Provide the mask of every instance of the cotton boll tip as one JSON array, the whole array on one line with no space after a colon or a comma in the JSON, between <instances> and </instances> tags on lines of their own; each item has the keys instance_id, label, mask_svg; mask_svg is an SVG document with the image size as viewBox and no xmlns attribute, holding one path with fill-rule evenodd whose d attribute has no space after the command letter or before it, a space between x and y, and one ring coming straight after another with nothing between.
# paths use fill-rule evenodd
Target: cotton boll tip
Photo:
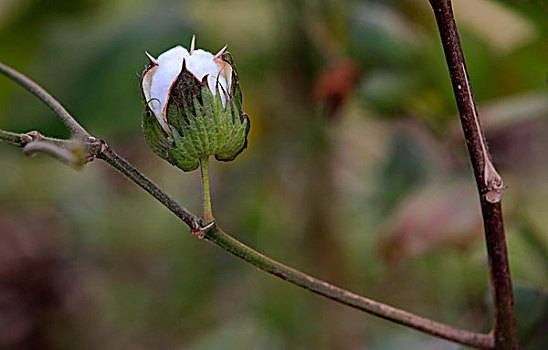
<instances>
[{"instance_id":1,"label":"cotton boll tip","mask_svg":"<svg viewBox=\"0 0 548 350\"><path fill-rule=\"evenodd\" d=\"M145 55L146 55L151 65L152 64L156 66L160 65L159 64L159 62L152 56L146 51L145 50Z\"/></svg>"},{"instance_id":2,"label":"cotton boll tip","mask_svg":"<svg viewBox=\"0 0 548 350\"><path fill-rule=\"evenodd\" d=\"M219 59L225 52L228 46L228 44L224 44L226 45L214 56L214 60L217 59Z\"/></svg>"},{"instance_id":3,"label":"cotton boll tip","mask_svg":"<svg viewBox=\"0 0 548 350\"><path fill-rule=\"evenodd\" d=\"M195 45L196 35L193 35L192 38L190 47L189 54L192 54L195 49Z\"/></svg>"}]
</instances>

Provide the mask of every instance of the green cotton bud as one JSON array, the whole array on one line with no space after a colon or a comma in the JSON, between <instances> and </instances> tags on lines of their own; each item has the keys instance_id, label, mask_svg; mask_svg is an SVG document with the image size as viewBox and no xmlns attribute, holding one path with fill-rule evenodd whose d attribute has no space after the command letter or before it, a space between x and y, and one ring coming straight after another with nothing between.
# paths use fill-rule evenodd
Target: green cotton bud
<instances>
[{"instance_id":1,"label":"green cotton bud","mask_svg":"<svg viewBox=\"0 0 548 350\"><path fill-rule=\"evenodd\" d=\"M250 123L248 117L242 110L242 100L237 73L231 54L224 48L216 55L200 49L194 50L194 37L189 51L179 45L163 53L156 59L146 53L150 61L141 80L141 85L145 101L145 111L143 115L143 129L147 143L156 154L184 171L191 171L197 168L200 160L212 156L221 161L231 161L246 148Z\"/></svg>"}]
</instances>

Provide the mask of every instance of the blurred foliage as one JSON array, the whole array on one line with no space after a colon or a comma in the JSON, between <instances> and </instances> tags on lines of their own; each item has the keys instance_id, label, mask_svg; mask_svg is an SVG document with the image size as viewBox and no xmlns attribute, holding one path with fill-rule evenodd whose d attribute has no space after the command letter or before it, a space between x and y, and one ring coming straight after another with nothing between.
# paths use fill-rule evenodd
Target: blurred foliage
<instances>
[{"instance_id":1,"label":"blurred foliage","mask_svg":"<svg viewBox=\"0 0 548 350\"><path fill-rule=\"evenodd\" d=\"M4 0L0 2L0 60L35 79L63 103L93 135L101 137L194 212L199 212L200 191L198 173L184 174L158 158L145 146L140 127L143 108L137 79L146 65L145 50L156 55L177 44L188 45L192 34L197 34L197 46L215 52L227 42L239 68L245 108L251 119L249 147L235 162L212 166L213 209L222 227L253 247L281 261L365 295L470 330L487 330L490 323L488 274L477 199L439 38L428 1L286 0L214 0L80 1ZM0 348L159 349L455 349L459 347L351 310L264 274L208 244L195 240L174 216L110 168L96 160L79 173L46 157L27 158L7 144L0 147ZM547 336L546 289L548 285L548 188L546 155L548 151L548 103L546 87L547 9L545 1L487 0L456 0L455 10L477 103L493 156L508 186L504 206L520 333L525 349L541 349ZM0 78L0 128L15 131L38 130L49 136L68 136L60 122L32 96L8 80Z\"/></svg>"}]
</instances>

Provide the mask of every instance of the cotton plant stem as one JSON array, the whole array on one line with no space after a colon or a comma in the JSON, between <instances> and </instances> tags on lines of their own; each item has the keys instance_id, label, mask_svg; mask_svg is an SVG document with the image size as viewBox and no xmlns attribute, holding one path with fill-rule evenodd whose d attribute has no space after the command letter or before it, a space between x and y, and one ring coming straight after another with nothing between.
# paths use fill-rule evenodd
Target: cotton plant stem
<instances>
[{"instance_id":1,"label":"cotton plant stem","mask_svg":"<svg viewBox=\"0 0 548 350\"><path fill-rule=\"evenodd\" d=\"M32 93L47 105L59 118L69 130L73 136L78 136L85 137L90 136L88 132L70 115L62 105L45 90L35 82L29 78L10 67L0 62L0 73L15 81L28 91Z\"/></svg>"},{"instance_id":2,"label":"cotton plant stem","mask_svg":"<svg viewBox=\"0 0 548 350\"><path fill-rule=\"evenodd\" d=\"M108 147L103 147L97 157L106 161L117 169L130 179L155 197L186 223L190 226L195 236L202 238L215 244L225 250L262 270L303 288L343 304L434 336L479 349L494 349L492 336L455 328L390 306L358 295L315 278L297 270L286 266L252 249L224 232L215 225L209 224L205 227L196 227L201 220L189 212L166 194L161 189Z\"/></svg>"},{"instance_id":3,"label":"cotton plant stem","mask_svg":"<svg viewBox=\"0 0 548 350\"><path fill-rule=\"evenodd\" d=\"M489 262L494 309L495 309L493 331L496 348L502 350L514 350L519 349L516 329L513 294L501 206L501 199L504 188L502 179L494 167L481 127L469 79L450 0L430 0L436 19L444 50L463 129L480 197Z\"/></svg>"},{"instance_id":4,"label":"cotton plant stem","mask_svg":"<svg viewBox=\"0 0 548 350\"><path fill-rule=\"evenodd\" d=\"M209 157L208 156L200 158L200 168L202 187L203 218L208 221L214 221L214 218L212 212L210 192L209 162Z\"/></svg>"},{"instance_id":5,"label":"cotton plant stem","mask_svg":"<svg viewBox=\"0 0 548 350\"><path fill-rule=\"evenodd\" d=\"M31 142L38 140L45 141L56 145L62 147L69 147L71 143L71 140L60 139L56 138L50 137L45 136L36 131L32 131L25 133L18 133L2 130L0 128L0 141L17 145L22 147L26 145Z\"/></svg>"},{"instance_id":6,"label":"cotton plant stem","mask_svg":"<svg viewBox=\"0 0 548 350\"><path fill-rule=\"evenodd\" d=\"M166 194L158 187L109 148L105 148L97 157L106 161L159 200L175 214L190 226L195 236L202 238L215 244L225 250L262 270L303 288L343 304L434 336L479 349L494 349L492 336L459 329L437 322L416 315L358 295L310 276L295 269L286 266L252 249L224 232L215 225L210 224L205 227L196 228L193 223L199 222L199 218L191 214Z\"/></svg>"},{"instance_id":7,"label":"cotton plant stem","mask_svg":"<svg viewBox=\"0 0 548 350\"><path fill-rule=\"evenodd\" d=\"M16 145L22 147L31 142L32 141L32 137L28 136L27 134L23 134L0 130L0 141L10 144Z\"/></svg>"},{"instance_id":8,"label":"cotton plant stem","mask_svg":"<svg viewBox=\"0 0 548 350\"><path fill-rule=\"evenodd\" d=\"M79 140L65 140L48 137L46 137L35 131L28 132L23 134L0 130L0 141L21 147L26 155L32 156L38 153L43 153L53 157L68 165L78 169L86 162L84 144Z\"/></svg>"},{"instance_id":9,"label":"cotton plant stem","mask_svg":"<svg viewBox=\"0 0 548 350\"><path fill-rule=\"evenodd\" d=\"M60 161L76 169L80 169L84 164L83 158L79 157L76 152L70 150L45 141L36 141L28 144L23 148L23 152L27 155L32 156L38 153L43 153L55 158Z\"/></svg>"},{"instance_id":10,"label":"cotton plant stem","mask_svg":"<svg viewBox=\"0 0 548 350\"><path fill-rule=\"evenodd\" d=\"M180 205L168 195L158 186L127 161L121 157L103 141L92 136L84 138L87 155L90 159L97 158L102 159L151 195L189 226L194 236L210 241L223 249L262 270L296 285L345 305L427 334L475 348L494 350L495 348L492 336L459 329L428 319L358 295L315 278L297 270L286 266L261 254L225 233L212 222L205 222ZM3 131L0 135L0 141L23 147L29 143L28 135L34 133L19 134ZM19 76L5 74L27 89L37 85L30 80L30 84ZM53 109L63 121L63 110ZM10 68L2 65L2 71L14 71ZM52 105L61 105L50 96ZM69 114L68 125L74 119ZM69 140L57 140L61 142L69 142ZM202 170L206 164L201 164Z\"/></svg>"},{"instance_id":11,"label":"cotton plant stem","mask_svg":"<svg viewBox=\"0 0 548 350\"><path fill-rule=\"evenodd\" d=\"M213 227L205 231L204 239L209 240L223 249L255 266L260 269L305 289L351 307L379 317L437 337L479 349L494 349L493 340L491 336L459 329L434 321L370 299L356 294L310 276L300 271L284 265L270 258L259 253L227 234L217 227Z\"/></svg>"}]
</instances>

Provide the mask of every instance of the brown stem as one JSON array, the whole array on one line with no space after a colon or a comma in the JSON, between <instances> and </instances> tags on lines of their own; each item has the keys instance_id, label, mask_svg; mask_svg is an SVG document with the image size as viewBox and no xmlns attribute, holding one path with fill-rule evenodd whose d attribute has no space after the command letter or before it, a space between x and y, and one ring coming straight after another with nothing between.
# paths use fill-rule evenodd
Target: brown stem
<instances>
[{"instance_id":1,"label":"brown stem","mask_svg":"<svg viewBox=\"0 0 548 350\"><path fill-rule=\"evenodd\" d=\"M493 300L495 313L493 330L496 348L503 350L510 349L514 350L519 348L515 322L513 293L505 237L501 205L501 199L504 188L502 179L491 162L491 157L481 127L468 75L450 0L429 0L435 15L443 46L464 133L480 197L489 262Z\"/></svg>"},{"instance_id":2,"label":"brown stem","mask_svg":"<svg viewBox=\"0 0 548 350\"><path fill-rule=\"evenodd\" d=\"M42 153L47 154L68 165L76 169L80 169L84 162L83 158L79 157L77 153L67 148L62 147L58 146L53 143L45 141L35 141L29 143L23 147L23 151L26 155L33 156L38 153Z\"/></svg>"},{"instance_id":3,"label":"brown stem","mask_svg":"<svg viewBox=\"0 0 548 350\"><path fill-rule=\"evenodd\" d=\"M0 129L0 141L15 145L21 147L26 155L33 156L37 153L45 153L76 169L80 169L83 164L87 161L86 156L87 150L83 148L87 147L82 139L77 139L65 140L45 136L36 131L27 132L23 134L6 131Z\"/></svg>"},{"instance_id":4,"label":"brown stem","mask_svg":"<svg viewBox=\"0 0 548 350\"><path fill-rule=\"evenodd\" d=\"M205 230L203 238L210 241L225 250L266 272L310 291L351 307L434 336L479 349L494 349L493 339L490 335L482 334L459 329L428 319L356 294L323 281L280 263L252 249L224 232L215 226Z\"/></svg>"}]
</instances>

